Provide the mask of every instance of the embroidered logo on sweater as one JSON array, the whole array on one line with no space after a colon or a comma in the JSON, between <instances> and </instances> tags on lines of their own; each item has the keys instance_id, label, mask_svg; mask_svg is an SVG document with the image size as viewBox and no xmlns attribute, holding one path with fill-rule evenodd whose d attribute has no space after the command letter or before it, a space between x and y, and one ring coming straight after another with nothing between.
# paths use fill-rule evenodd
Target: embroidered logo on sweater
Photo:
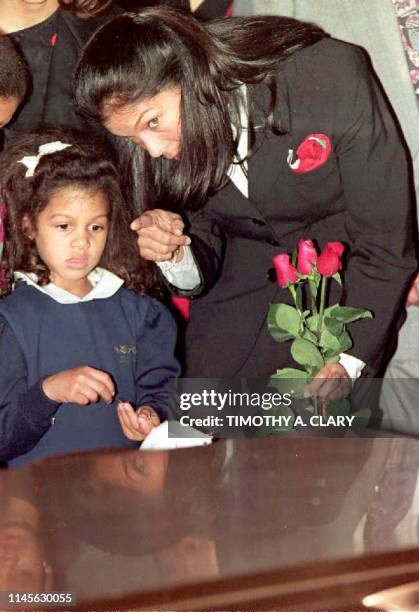
<instances>
[{"instance_id":1,"label":"embroidered logo on sweater","mask_svg":"<svg viewBox=\"0 0 419 612\"><path fill-rule=\"evenodd\" d=\"M114 345L114 351L118 354L118 358L120 363L131 364L137 352L136 345Z\"/></svg>"}]
</instances>

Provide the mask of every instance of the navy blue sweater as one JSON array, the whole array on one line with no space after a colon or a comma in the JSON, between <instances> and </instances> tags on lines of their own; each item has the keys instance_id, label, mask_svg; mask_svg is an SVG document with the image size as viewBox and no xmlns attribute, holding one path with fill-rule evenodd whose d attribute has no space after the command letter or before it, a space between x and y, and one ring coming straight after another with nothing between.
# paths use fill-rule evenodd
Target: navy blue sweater
<instances>
[{"instance_id":1,"label":"navy blue sweater","mask_svg":"<svg viewBox=\"0 0 419 612\"><path fill-rule=\"evenodd\" d=\"M49 399L42 391L41 382L48 376L64 370L87 365L109 373L117 386L117 397L131 402L135 406L146 404L155 408L162 420L168 417L168 379L179 375L179 365L174 356L176 332L175 323L166 308L155 299L142 297L122 288L109 298L69 304L62 304L31 286L21 283L12 294L0 302L0 460L9 461L9 465L20 465L29 461L62 453L104 448L138 446L124 436L118 420L115 401L112 405L100 402L86 406L75 404L59 404Z\"/></svg>"}]
</instances>

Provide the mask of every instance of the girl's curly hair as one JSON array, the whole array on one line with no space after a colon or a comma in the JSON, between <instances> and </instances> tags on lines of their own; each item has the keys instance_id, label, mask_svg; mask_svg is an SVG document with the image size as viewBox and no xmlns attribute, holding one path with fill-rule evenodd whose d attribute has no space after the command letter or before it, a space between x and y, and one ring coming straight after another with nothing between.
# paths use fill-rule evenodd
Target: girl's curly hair
<instances>
[{"instance_id":1,"label":"girl's curly hair","mask_svg":"<svg viewBox=\"0 0 419 612\"><path fill-rule=\"evenodd\" d=\"M26 216L35 229L38 215L47 205L53 193L62 188L73 187L104 192L109 202L109 231L106 244L99 265L111 271L123 279L127 288L139 293L160 294L157 269L153 264L142 259L138 253L135 233L129 228L130 220L135 216L126 203L122 195L116 158L108 143L97 135L86 135L73 131L54 128L19 135L11 141L0 157L0 191L7 208L5 256L6 285L1 295L10 294L14 270L36 273L40 286L49 283L49 271L39 256L34 241L29 239L25 231L23 220ZM21 161L23 157L37 155L40 146L56 140L72 145L60 151L41 156L33 177L25 177L27 169Z\"/></svg>"}]
</instances>

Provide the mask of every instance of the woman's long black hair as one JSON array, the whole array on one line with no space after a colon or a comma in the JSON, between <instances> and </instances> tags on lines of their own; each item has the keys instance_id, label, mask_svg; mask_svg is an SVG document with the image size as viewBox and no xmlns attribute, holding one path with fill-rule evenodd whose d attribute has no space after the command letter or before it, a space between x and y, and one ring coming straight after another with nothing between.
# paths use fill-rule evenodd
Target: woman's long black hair
<instances>
[{"instance_id":1,"label":"woman's long black hair","mask_svg":"<svg viewBox=\"0 0 419 612\"><path fill-rule=\"evenodd\" d=\"M99 264L124 279L126 287L140 293L158 293L157 273L153 264L140 258L136 242L136 234L128 227L134 216L126 204L121 191L118 167L113 153L106 142L96 135L84 135L74 131L55 128L35 131L19 135L12 139L0 156L0 187L1 199L7 206L5 254L7 286L2 292L3 296L11 291L13 273L17 270L36 274L40 285L48 284L50 272L39 256L34 240L29 238L24 228L24 218L28 218L32 226L36 228L38 215L44 210L53 194L60 189L71 187L103 192L109 201L109 230L105 248ZM41 156L32 177L25 176L27 169L21 161L23 157L37 155L40 145L57 141L72 145L62 150Z\"/></svg>"},{"instance_id":2,"label":"woman's long black hair","mask_svg":"<svg viewBox=\"0 0 419 612\"><path fill-rule=\"evenodd\" d=\"M237 136L233 134L232 124L240 130L239 111L241 100L240 85L263 83L270 93L270 104L265 123L276 133L280 130L279 118L274 111L276 100L276 77L279 64L300 49L316 42L326 36L321 29L313 25L282 17L247 17L201 22L190 15L168 7L159 6L145 9L136 14L131 13L119 16L101 28L90 41L84 51L76 71L75 90L76 101L83 112L100 121L104 121L113 109L141 101L173 86L180 86L182 135L180 160L154 159L133 145L126 146L134 176L141 176L141 189L137 190L137 204L140 210L157 206L179 210L198 207L225 182L227 171L237 150ZM252 142L252 120L250 112L250 137Z\"/></svg>"}]
</instances>

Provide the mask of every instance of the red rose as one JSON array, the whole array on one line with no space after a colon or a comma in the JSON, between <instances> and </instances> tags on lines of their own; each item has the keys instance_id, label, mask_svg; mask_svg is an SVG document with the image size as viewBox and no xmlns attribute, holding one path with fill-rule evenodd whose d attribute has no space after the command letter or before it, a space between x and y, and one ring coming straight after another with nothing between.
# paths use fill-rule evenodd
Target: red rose
<instances>
[{"instance_id":1,"label":"red rose","mask_svg":"<svg viewBox=\"0 0 419 612\"><path fill-rule=\"evenodd\" d=\"M312 273L313 269L313 264L315 264L317 260L317 252L311 240L300 240L298 244L298 250L297 269L300 274L304 275L308 275Z\"/></svg>"},{"instance_id":2,"label":"red rose","mask_svg":"<svg viewBox=\"0 0 419 612\"><path fill-rule=\"evenodd\" d=\"M289 161L289 164L293 172L298 174L310 172L326 163L326 162L330 155L332 148L330 140L325 134L309 134L298 147L296 151L296 161L294 162Z\"/></svg>"},{"instance_id":3,"label":"red rose","mask_svg":"<svg viewBox=\"0 0 419 612\"><path fill-rule=\"evenodd\" d=\"M273 263L275 268L277 279L278 284L282 287L286 287L288 284L296 282L298 280L297 271L295 267L291 264L290 259L290 255L285 253L281 253L273 258Z\"/></svg>"},{"instance_id":4,"label":"red rose","mask_svg":"<svg viewBox=\"0 0 419 612\"><path fill-rule=\"evenodd\" d=\"M343 243L338 242L328 242L325 246L317 261L317 269L320 274L327 277L332 276L338 272L341 268L341 259L344 249Z\"/></svg>"}]
</instances>

